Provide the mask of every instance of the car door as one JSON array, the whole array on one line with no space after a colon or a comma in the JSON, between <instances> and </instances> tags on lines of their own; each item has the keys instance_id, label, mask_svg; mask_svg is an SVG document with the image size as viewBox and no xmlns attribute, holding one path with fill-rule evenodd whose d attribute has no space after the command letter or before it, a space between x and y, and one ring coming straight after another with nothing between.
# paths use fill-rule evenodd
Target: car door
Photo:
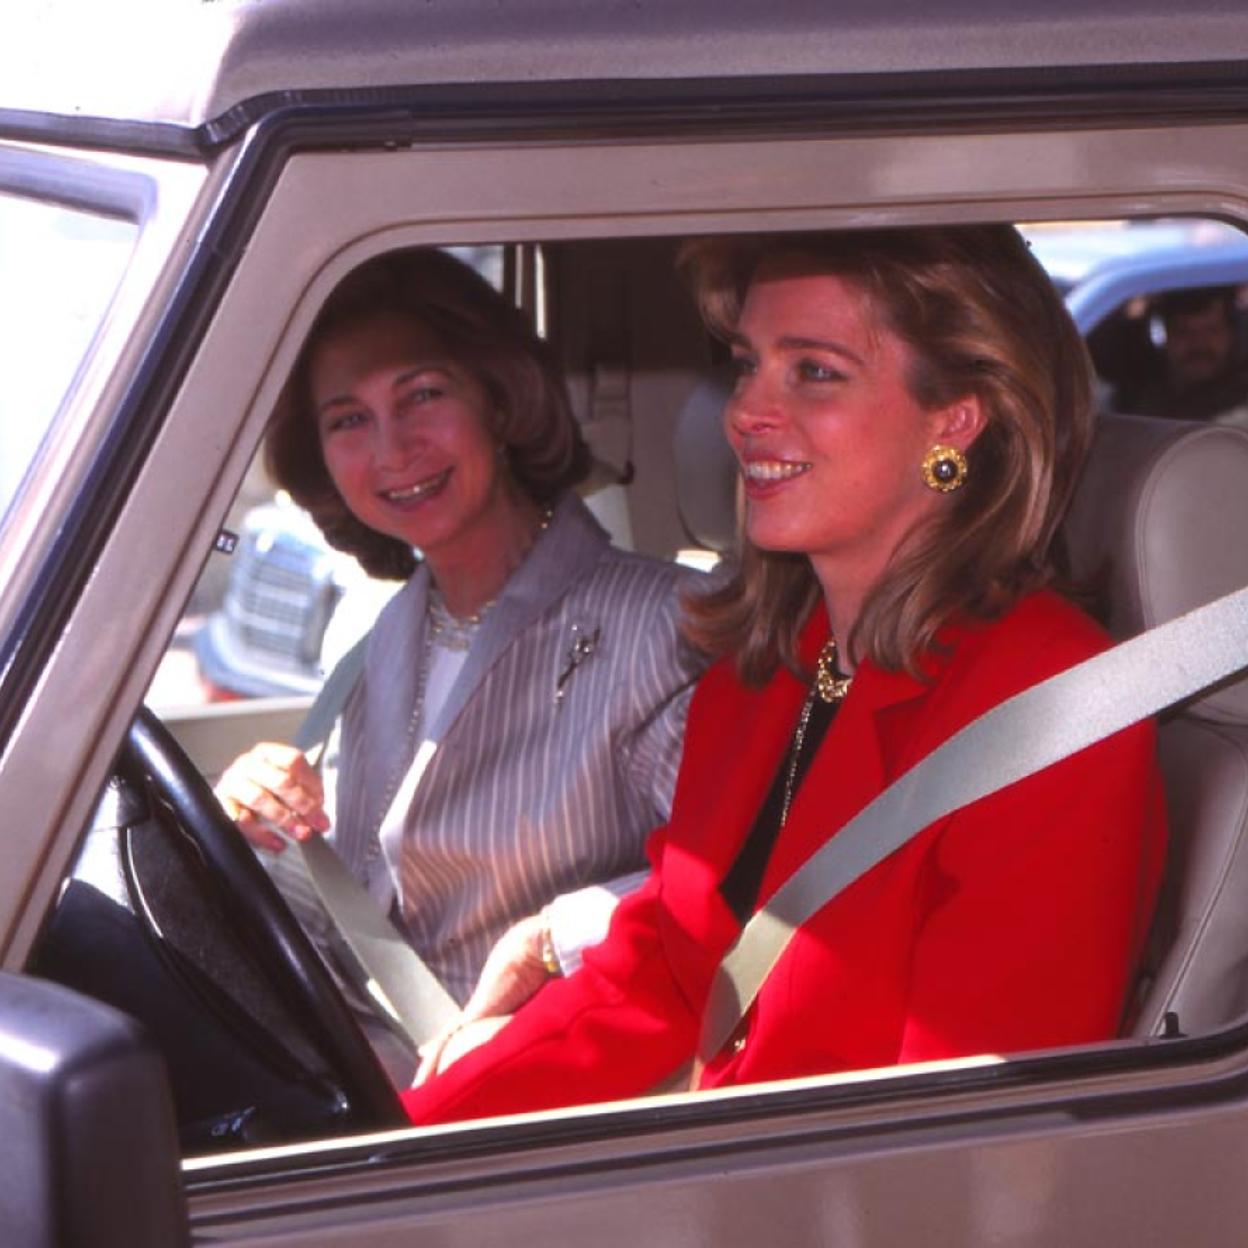
<instances>
[{"instance_id":1,"label":"car door","mask_svg":"<svg viewBox=\"0 0 1248 1248\"><path fill-rule=\"evenodd\" d=\"M859 124L794 113L770 133L713 120L656 136L625 106L607 122L572 126L535 114L526 128L509 112L505 138L453 126L396 140L389 115L321 118L340 126L326 139L274 119L243 161L227 146L200 175L203 188L171 233L193 260L170 253L108 387L72 486L96 506L99 532L75 554L44 533L14 600L47 635L15 649L0 688L6 711L0 794L8 825L0 888L5 967L20 969L54 897L125 728L149 681L317 308L342 275L371 254L404 245L540 244L667 239L698 233L1201 211L1248 218L1248 124L1213 114L1192 125L1154 125L1090 112L1076 129L1039 114L1025 124L936 124L911 112L865 137ZM182 1170L193 1236L205 1243L450 1244L498 1240L803 1244L1225 1242L1225 1230L1248 1217L1248 1193L1233 1177L1246 1160L1243 1028L1186 1041L1124 1041L1065 1053L975 1059L427 1130L415 1130L185 1159ZM212 264L197 232L211 218ZM119 485L86 489L109 470Z\"/></svg>"}]
</instances>

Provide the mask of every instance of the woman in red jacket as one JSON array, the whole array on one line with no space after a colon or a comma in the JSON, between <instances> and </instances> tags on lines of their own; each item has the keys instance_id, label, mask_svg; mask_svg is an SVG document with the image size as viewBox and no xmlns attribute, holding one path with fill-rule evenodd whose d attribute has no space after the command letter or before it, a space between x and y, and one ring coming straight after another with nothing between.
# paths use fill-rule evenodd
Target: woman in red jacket
<instances>
[{"instance_id":1,"label":"woman in red jacket","mask_svg":"<svg viewBox=\"0 0 1248 1248\"><path fill-rule=\"evenodd\" d=\"M1052 590L1054 540L1090 439L1092 415L1085 349L1045 275L1014 230L995 226L708 241L684 256L709 327L731 345L738 378L724 417L745 495L745 541L739 574L717 593L689 604L691 636L723 656L694 694L671 822L652 836L650 883L619 907L609 935L573 977L549 985L491 1040L404 1096L413 1120L426 1122L641 1095L691 1061L713 974L745 922L810 855L905 770L995 703L1103 649L1104 634ZM999 1053L1108 1039L1119 1028L1159 886L1166 832L1151 724L1142 724L940 819L825 905L796 933L733 1036L696 1074L701 1088L986 1052Z\"/></svg>"}]
</instances>

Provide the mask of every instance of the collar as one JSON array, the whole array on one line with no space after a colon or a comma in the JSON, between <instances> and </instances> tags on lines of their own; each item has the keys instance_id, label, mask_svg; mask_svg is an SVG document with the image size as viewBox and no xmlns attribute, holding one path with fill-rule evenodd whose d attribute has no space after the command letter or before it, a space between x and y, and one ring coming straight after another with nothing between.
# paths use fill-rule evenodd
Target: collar
<instances>
[{"instance_id":1,"label":"collar","mask_svg":"<svg viewBox=\"0 0 1248 1248\"><path fill-rule=\"evenodd\" d=\"M943 627L938 633L936 646L923 656L922 665L925 679L918 679L904 671L882 668L868 657L858 665L846 700L860 701L866 699L876 710L923 696L944 671L962 630L955 623ZM829 620L826 605L821 596L799 634L797 648L799 659L807 669L813 671L820 651L830 636Z\"/></svg>"}]
</instances>

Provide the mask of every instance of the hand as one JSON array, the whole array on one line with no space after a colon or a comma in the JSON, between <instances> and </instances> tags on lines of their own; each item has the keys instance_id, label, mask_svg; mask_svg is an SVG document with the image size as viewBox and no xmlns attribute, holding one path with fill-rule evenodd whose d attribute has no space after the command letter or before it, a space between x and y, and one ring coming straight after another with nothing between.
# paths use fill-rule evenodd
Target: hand
<instances>
[{"instance_id":1,"label":"hand","mask_svg":"<svg viewBox=\"0 0 1248 1248\"><path fill-rule=\"evenodd\" d=\"M417 1086L487 1039L552 976L541 955L546 921L541 913L518 921L501 936L487 959L477 984L459 1019L445 1028L420 1050L421 1062L413 1086ZM484 1022L494 1024L489 1030L483 1027Z\"/></svg>"},{"instance_id":2,"label":"hand","mask_svg":"<svg viewBox=\"0 0 1248 1248\"><path fill-rule=\"evenodd\" d=\"M511 1015L505 1014L468 1021L460 1020L447 1026L440 1034L420 1049L421 1062L411 1086L420 1086L429 1078L445 1070L462 1056L488 1041L510 1021Z\"/></svg>"},{"instance_id":3,"label":"hand","mask_svg":"<svg viewBox=\"0 0 1248 1248\"><path fill-rule=\"evenodd\" d=\"M331 825L324 808L324 792L320 776L301 751L291 746L265 741L235 760L220 778L214 792L229 816L252 845L276 853L284 849L284 840L275 827L298 840L327 831Z\"/></svg>"}]
</instances>

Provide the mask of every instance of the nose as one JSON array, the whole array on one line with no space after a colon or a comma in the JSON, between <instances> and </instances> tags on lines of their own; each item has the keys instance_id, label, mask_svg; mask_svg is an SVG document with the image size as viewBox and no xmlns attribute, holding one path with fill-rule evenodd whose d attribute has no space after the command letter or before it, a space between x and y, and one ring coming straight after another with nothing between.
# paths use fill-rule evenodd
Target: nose
<instances>
[{"instance_id":1,"label":"nose","mask_svg":"<svg viewBox=\"0 0 1248 1248\"><path fill-rule=\"evenodd\" d=\"M418 421L405 414L390 409L382 412L374 425L374 457L381 467L403 467L419 445L422 437Z\"/></svg>"},{"instance_id":2,"label":"nose","mask_svg":"<svg viewBox=\"0 0 1248 1248\"><path fill-rule=\"evenodd\" d=\"M756 373L740 376L725 408L724 418L728 434L743 439L759 435L775 428L783 419L782 409L765 378Z\"/></svg>"}]
</instances>

